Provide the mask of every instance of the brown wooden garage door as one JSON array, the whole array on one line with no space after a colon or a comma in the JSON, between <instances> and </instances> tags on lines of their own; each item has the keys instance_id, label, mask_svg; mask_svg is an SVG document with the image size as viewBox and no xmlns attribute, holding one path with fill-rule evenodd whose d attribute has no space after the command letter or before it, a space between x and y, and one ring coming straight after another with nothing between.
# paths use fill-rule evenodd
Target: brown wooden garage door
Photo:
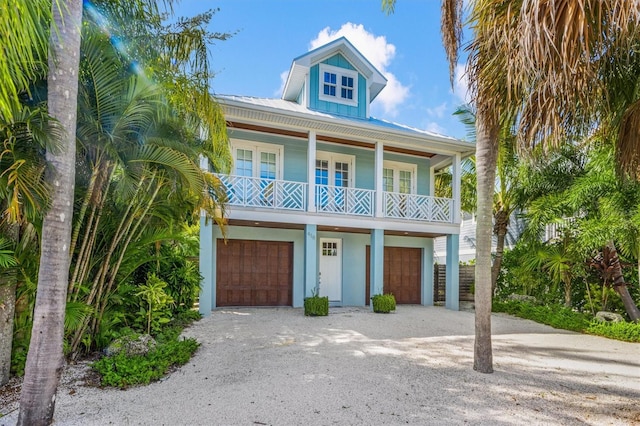
<instances>
[{"instance_id":1,"label":"brown wooden garage door","mask_svg":"<svg viewBox=\"0 0 640 426\"><path fill-rule=\"evenodd\" d=\"M384 266L383 279L384 293L393 293L398 304L421 304L421 280L422 248L384 247ZM370 246L366 247L366 304L370 303Z\"/></svg>"},{"instance_id":2,"label":"brown wooden garage door","mask_svg":"<svg viewBox=\"0 0 640 426\"><path fill-rule=\"evenodd\" d=\"M292 306L293 259L293 242L238 240L228 240L226 244L220 239L217 239L216 306Z\"/></svg>"}]
</instances>

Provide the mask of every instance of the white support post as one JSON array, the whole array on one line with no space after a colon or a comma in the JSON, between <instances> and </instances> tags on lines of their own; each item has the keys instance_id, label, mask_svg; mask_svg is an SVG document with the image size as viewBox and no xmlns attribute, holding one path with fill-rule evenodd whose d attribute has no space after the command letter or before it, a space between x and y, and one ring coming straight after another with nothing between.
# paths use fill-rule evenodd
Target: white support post
<instances>
[{"instance_id":1,"label":"white support post","mask_svg":"<svg viewBox=\"0 0 640 426\"><path fill-rule=\"evenodd\" d=\"M452 170L452 194L454 211L453 212L453 223L459 224L461 221L461 155L458 153L456 153L453 159Z\"/></svg>"},{"instance_id":2,"label":"white support post","mask_svg":"<svg viewBox=\"0 0 640 426\"><path fill-rule=\"evenodd\" d=\"M316 212L315 197L316 197L315 180L316 156L316 135L315 131L311 130L308 135L308 149L307 158L308 162L307 179L308 183L307 204L307 212Z\"/></svg>"},{"instance_id":3,"label":"white support post","mask_svg":"<svg viewBox=\"0 0 640 426\"><path fill-rule=\"evenodd\" d=\"M429 168L429 195L431 196L435 196L435 167L433 166Z\"/></svg>"},{"instance_id":4,"label":"white support post","mask_svg":"<svg viewBox=\"0 0 640 426\"><path fill-rule=\"evenodd\" d=\"M383 206L384 208L383 195L383 163L384 165L383 143L379 141L375 145L375 160L374 164L375 170L375 217L383 217L384 213Z\"/></svg>"}]
</instances>

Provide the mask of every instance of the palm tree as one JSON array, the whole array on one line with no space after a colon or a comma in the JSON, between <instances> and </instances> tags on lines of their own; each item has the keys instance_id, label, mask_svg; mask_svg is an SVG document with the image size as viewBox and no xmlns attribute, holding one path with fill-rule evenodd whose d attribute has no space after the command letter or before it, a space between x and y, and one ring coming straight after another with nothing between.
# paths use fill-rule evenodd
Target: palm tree
<instances>
[{"instance_id":1,"label":"palm tree","mask_svg":"<svg viewBox=\"0 0 640 426\"><path fill-rule=\"evenodd\" d=\"M0 0L0 10L4 11L0 20L0 38L4 53L0 57L0 82L0 119L5 122L10 122L14 121L13 113L20 109L19 95L28 93L31 82L38 77L46 76L46 61L48 45L48 34L43 30L51 20L51 1L47 0L16 1L12 0Z\"/></svg>"},{"instance_id":2,"label":"palm tree","mask_svg":"<svg viewBox=\"0 0 640 426\"><path fill-rule=\"evenodd\" d=\"M516 112L519 124L518 139L521 148L528 149L536 145L557 146L566 141L568 135L579 135L592 130L601 117L606 117L609 106L602 102L605 82L600 71L625 65L633 59L640 29L640 3L626 0L606 0L595 2L584 0L552 0L541 3L497 0L476 0L470 4L470 26L474 37L467 47L469 53L467 72L477 110L477 134L476 157L478 164L478 206L476 286L476 335L474 353L474 369L487 373L492 372L491 315L491 209L498 147L499 117ZM640 121L640 108L633 102L619 124L618 159L620 165L635 176L640 164L640 132L634 131ZM463 0L442 0L442 20L443 40L452 71L455 67L461 45ZM383 6L392 11L396 0L383 0Z\"/></svg>"},{"instance_id":3,"label":"palm tree","mask_svg":"<svg viewBox=\"0 0 640 426\"><path fill-rule=\"evenodd\" d=\"M493 234L496 239L496 251L491 268L492 282L492 293L495 293L496 283L501 267L505 244L512 216L518 207L517 195L518 191L518 157L515 151L515 136L513 132L513 121L504 117L501 121L496 172L497 177L493 199ZM471 106L465 105L457 109L454 113L467 128L467 136L471 142L475 142L476 134L475 130L476 124L476 116ZM467 179L472 181L473 191L467 191L462 193L473 198L465 202L471 206L470 212L475 212L477 202L476 191L476 162L474 157L473 160L467 163L469 172ZM463 180L463 189L467 186Z\"/></svg>"},{"instance_id":4,"label":"palm tree","mask_svg":"<svg viewBox=\"0 0 640 426\"><path fill-rule=\"evenodd\" d=\"M2 140L2 150L0 154L0 207L2 213L0 221L0 237L13 254L21 237L21 231L30 223L41 218L48 205L48 188L44 179L45 162L40 150L46 148L48 135L55 133L55 127L48 124L46 110L39 106L32 108L24 106L16 111L12 111L13 122L0 122L0 140ZM0 303L4 308L0 310L0 333L4 336L12 336L17 284L17 267L20 263L14 258L13 265L3 266L3 272L0 276ZM0 343L0 385L5 384L10 378L12 338L7 338Z\"/></svg>"},{"instance_id":5,"label":"palm tree","mask_svg":"<svg viewBox=\"0 0 640 426\"><path fill-rule=\"evenodd\" d=\"M44 217L41 244L41 257L32 336L27 361L20 402L19 425L46 425L51 423L55 406L55 395L64 361L62 348L66 295L69 271L69 248L73 209L75 169L75 141L78 76L82 19L82 0L68 0L63 2L53 2L48 85L48 113L59 122L63 132L58 149L47 151L46 159L50 166L47 179L52 184L51 205Z\"/></svg>"}]
</instances>

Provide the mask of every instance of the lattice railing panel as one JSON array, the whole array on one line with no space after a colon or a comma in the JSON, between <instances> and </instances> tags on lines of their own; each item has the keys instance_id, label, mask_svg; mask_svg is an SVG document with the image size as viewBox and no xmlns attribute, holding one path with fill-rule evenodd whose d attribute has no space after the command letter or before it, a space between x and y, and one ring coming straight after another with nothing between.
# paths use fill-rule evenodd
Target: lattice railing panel
<instances>
[{"instance_id":1,"label":"lattice railing panel","mask_svg":"<svg viewBox=\"0 0 640 426\"><path fill-rule=\"evenodd\" d=\"M316 206L318 211L332 213L365 216L373 216L374 192L375 191L355 188L329 186L325 185L318 185L316 188Z\"/></svg>"},{"instance_id":2,"label":"lattice railing panel","mask_svg":"<svg viewBox=\"0 0 640 426\"><path fill-rule=\"evenodd\" d=\"M304 211L306 208L306 183L248 177L224 175L218 175L225 187L229 205L252 207L260 207Z\"/></svg>"},{"instance_id":3,"label":"lattice railing panel","mask_svg":"<svg viewBox=\"0 0 640 426\"><path fill-rule=\"evenodd\" d=\"M384 213L385 217L398 218L402 219L428 221L452 223L453 219L453 199L419 195L384 192Z\"/></svg>"}]
</instances>

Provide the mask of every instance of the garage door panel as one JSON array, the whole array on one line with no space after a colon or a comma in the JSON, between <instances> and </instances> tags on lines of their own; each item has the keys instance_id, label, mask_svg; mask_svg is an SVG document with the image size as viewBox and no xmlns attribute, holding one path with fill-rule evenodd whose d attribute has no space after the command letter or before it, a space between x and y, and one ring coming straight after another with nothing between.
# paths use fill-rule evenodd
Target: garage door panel
<instances>
[{"instance_id":1,"label":"garage door panel","mask_svg":"<svg viewBox=\"0 0 640 426\"><path fill-rule=\"evenodd\" d=\"M292 300L293 260L293 243L289 242L256 241L248 240L228 240L226 246L223 240L217 240L216 306L291 306Z\"/></svg>"},{"instance_id":2,"label":"garage door panel","mask_svg":"<svg viewBox=\"0 0 640 426\"><path fill-rule=\"evenodd\" d=\"M421 304L422 249L418 248L390 247L385 247L384 252L383 293L393 293L398 304ZM370 297L370 246L367 246L366 253L366 299L365 303L369 305Z\"/></svg>"}]
</instances>

